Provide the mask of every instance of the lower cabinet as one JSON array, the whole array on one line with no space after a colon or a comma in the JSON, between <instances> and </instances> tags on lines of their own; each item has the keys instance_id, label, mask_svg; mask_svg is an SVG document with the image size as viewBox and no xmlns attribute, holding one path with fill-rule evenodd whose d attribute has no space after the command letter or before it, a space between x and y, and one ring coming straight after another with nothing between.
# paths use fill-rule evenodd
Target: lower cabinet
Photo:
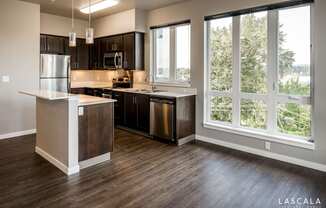
<instances>
[{"instance_id":1,"label":"lower cabinet","mask_svg":"<svg viewBox=\"0 0 326 208\"><path fill-rule=\"evenodd\" d=\"M149 131L149 96L147 95L131 93L125 93L124 98L124 124L126 127L141 131L148 133Z\"/></svg>"},{"instance_id":2,"label":"lower cabinet","mask_svg":"<svg viewBox=\"0 0 326 208\"><path fill-rule=\"evenodd\" d=\"M83 108L81 116L80 114L78 119L79 125L79 161L83 161L113 151L114 135L114 118L113 103L105 103L107 104L92 105L80 107L78 108Z\"/></svg>"},{"instance_id":3,"label":"lower cabinet","mask_svg":"<svg viewBox=\"0 0 326 208\"><path fill-rule=\"evenodd\" d=\"M118 125L124 125L124 93L118 92L112 92L112 99L116 100L117 102L114 103L114 112L115 124Z\"/></svg>"},{"instance_id":4,"label":"lower cabinet","mask_svg":"<svg viewBox=\"0 0 326 208\"><path fill-rule=\"evenodd\" d=\"M70 93L75 94L85 94L85 88L71 88L70 91Z\"/></svg>"}]
</instances>

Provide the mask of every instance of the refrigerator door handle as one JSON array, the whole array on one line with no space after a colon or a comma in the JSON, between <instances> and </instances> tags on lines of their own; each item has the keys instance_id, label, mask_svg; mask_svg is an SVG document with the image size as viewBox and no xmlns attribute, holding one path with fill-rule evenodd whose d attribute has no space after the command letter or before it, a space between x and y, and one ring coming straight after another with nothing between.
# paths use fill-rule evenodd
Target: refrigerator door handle
<instances>
[{"instance_id":1,"label":"refrigerator door handle","mask_svg":"<svg viewBox=\"0 0 326 208\"><path fill-rule=\"evenodd\" d=\"M43 73L43 57L41 54L40 58L40 62L41 76Z\"/></svg>"}]
</instances>

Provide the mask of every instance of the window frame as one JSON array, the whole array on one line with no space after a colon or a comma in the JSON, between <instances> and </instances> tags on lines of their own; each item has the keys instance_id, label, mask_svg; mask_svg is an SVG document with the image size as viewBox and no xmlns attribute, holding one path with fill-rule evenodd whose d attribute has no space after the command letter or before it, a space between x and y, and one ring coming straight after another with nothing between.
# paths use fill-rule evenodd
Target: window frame
<instances>
[{"instance_id":1,"label":"window frame","mask_svg":"<svg viewBox=\"0 0 326 208\"><path fill-rule=\"evenodd\" d=\"M151 62L150 79L150 83L157 85L169 86L186 87L190 87L191 85L191 24L192 23L188 22L187 23L175 24L167 26L152 29L150 33L150 41L152 46L151 49L150 56ZM190 77L189 81L181 81L176 79L177 67L177 41L176 28L181 26L189 26L189 56L190 64L189 69ZM163 28L169 28L170 30L170 38L169 59L170 63L169 64L169 79L157 79L157 67L156 69L157 63L157 58L156 49L157 45L156 38L156 33L158 29L162 29Z\"/></svg>"},{"instance_id":2,"label":"window frame","mask_svg":"<svg viewBox=\"0 0 326 208\"><path fill-rule=\"evenodd\" d=\"M232 72L232 92L221 92L210 90L210 74L211 70L210 65L210 24L213 19L205 21L205 45L204 58L205 62L204 89L204 127L212 129L224 131L251 137L300 147L314 150L315 146L312 140L314 127L313 123L314 119L314 74L313 45L314 41L312 32L314 27L313 20L313 4L303 4L284 8L267 11L267 32L268 36L267 49L267 94L257 94L241 92L241 69L240 40L240 21L241 15L221 18L232 18L232 51L233 55ZM287 95L279 93L278 84L278 42L279 26L278 16L279 10L303 7L310 6L310 92L310 96L297 96ZM304 137L282 133L278 130L277 123L277 104L294 103L303 105L308 104L311 106L311 137ZM242 99L257 100L263 100L267 105L267 129L259 129L241 126L240 115L240 103ZM211 98L215 96L229 97L232 98L232 122L215 121L210 118L211 114Z\"/></svg>"}]
</instances>

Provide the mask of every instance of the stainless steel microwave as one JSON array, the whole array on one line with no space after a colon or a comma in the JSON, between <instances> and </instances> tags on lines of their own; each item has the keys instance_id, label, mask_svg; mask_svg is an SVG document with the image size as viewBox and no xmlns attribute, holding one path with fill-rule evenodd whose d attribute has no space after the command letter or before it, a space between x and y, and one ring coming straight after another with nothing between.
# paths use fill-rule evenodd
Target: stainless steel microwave
<instances>
[{"instance_id":1,"label":"stainless steel microwave","mask_svg":"<svg viewBox=\"0 0 326 208\"><path fill-rule=\"evenodd\" d=\"M104 68L111 69L121 69L123 66L123 52L113 52L111 53L106 53L104 54L103 63Z\"/></svg>"}]
</instances>

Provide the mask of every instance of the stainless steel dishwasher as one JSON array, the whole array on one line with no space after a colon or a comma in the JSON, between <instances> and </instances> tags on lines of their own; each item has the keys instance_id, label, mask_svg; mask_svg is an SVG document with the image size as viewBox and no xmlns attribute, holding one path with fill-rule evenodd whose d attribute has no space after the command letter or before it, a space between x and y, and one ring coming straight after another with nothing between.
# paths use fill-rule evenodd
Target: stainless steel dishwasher
<instances>
[{"instance_id":1,"label":"stainless steel dishwasher","mask_svg":"<svg viewBox=\"0 0 326 208\"><path fill-rule=\"evenodd\" d=\"M150 135L163 139L171 140L174 141L174 132L175 112L174 114L175 104L173 100L172 100L161 98L151 98L150 101Z\"/></svg>"}]
</instances>

